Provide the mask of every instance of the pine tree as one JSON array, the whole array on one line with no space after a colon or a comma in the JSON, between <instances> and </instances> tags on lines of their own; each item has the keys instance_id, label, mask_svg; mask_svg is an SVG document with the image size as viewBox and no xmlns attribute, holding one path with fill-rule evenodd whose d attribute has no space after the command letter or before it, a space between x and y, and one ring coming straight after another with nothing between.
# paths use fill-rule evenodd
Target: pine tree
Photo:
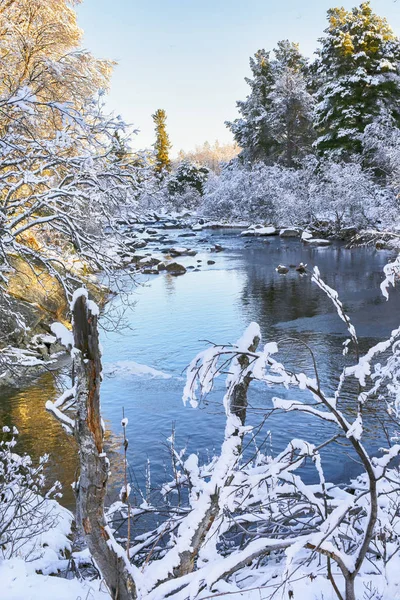
<instances>
[{"instance_id":1,"label":"pine tree","mask_svg":"<svg viewBox=\"0 0 400 600\"><path fill-rule=\"evenodd\" d=\"M266 162L273 162L276 151L276 146L271 129L270 109L271 105L270 95L274 82L272 65L271 65L269 53L261 48L250 60L250 65L253 75L253 79L245 78L245 80L252 90L246 100L236 102L241 117L232 122L226 122L227 127L232 131L235 141L242 148L241 159L252 162L259 160Z\"/></svg>"},{"instance_id":2,"label":"pine tree","mask_svg":"<svg viewBox=\"0 0 400 600\"><path fill-rule=\"evenodd\" d=\"M268 165L278 162L290 167L310 151L313 138L312 119L313 100L307 90L305 76L307 62L300 52L297 44L285 40L280 42L274 52L276 59L271 61L269 54L261 49L249 62L255 78L245 80L251 86L251 92L245 101L236 102L242 117L226 124L233 133L235 141L242 147L241 158L249 162L262 161Z\"/></svg>"},{"instance_id":3,"label":"pine tree","mask_svg":"<svg viewBox=\"0 0 400 600\"><path fill-rule=\"evenodd\" d=\"M297 44L285 40L279 42L277 47L274 51L276 58L273 64L275 79L274 87L270 95L271 104L270 111L273 135L277 144L277 162L289 167L295 166L307 154L311 152L314 137L313 120L314 101L307 89L307 83L305 75L307 71L307 61L301 54Z\"/></svg>"},{"instance_id":4,"label":"pine tree","mask_svg":"<svg viewBox=\"0 0 400 600\"><path fill-rule=\"evenodd\" d=\"M156 160L156 170L160 172L164 170L170 171L171 163L169 156L169 151L171 146L166 129L166 112L162 109L158 109L152 116L153 120L155 124L156 140L155 144L153 146L155 150Z\"/></svg>"},{"instance_id":5,"label":"pine tree","mask_svg":"<svg viewBox=\"0 0 400 600\"><path fill-rule=\"evenodd\" d=\"M325 31L325 37L320 40L321 46L318 52L319 57L313 67L314 74L318 87L316 94L316 127L318 136L316 146L319 154L344 159L348 159L362 152L362 135L366 127L382 114L390 114L396 124L400 126L400 41L394 34L386 20L373 13L369 2L365 2L348 12L342 8L335 8L328 11L329 26Z\"/></svg>"}]
</instances>

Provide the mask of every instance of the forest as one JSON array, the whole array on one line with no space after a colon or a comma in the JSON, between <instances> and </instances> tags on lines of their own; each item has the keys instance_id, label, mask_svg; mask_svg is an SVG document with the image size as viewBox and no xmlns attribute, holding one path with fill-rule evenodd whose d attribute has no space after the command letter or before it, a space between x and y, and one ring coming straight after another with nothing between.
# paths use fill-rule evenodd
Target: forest
<instances>
[{"instance_id":1,"label":"forest","mask_svg":"<svg viewBox=\"0 0 400 600\"><path fill-rule=\"evenodd\" d=\"M225 123L233 142L206 142L192 150L172 151L167 110L149 109L154 126L154 145L138 150L134 126L106 109L114 64L84 49L75 0L2 0L0 7L0 555L0 600L78 600L204 600L212 598L287 600L394 600L400 597L400 338L398 282L400 274L400 37L367 1L353 8L331 7L313 58L304 57L297 41L280 40L273 49L259 49L251 56L246 99L236 100L237 118Z\"/></svg>"}]
</instances>

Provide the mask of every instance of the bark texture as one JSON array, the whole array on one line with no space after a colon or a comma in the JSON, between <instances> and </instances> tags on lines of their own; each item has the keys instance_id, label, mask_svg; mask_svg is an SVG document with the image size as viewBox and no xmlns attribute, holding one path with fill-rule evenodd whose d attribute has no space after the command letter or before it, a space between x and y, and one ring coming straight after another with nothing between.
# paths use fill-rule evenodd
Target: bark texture
<instances>
[{"instance_id":1,"label":"bark texture","mask_svg":"<svg viewBox=\"0 0 400 600\"><path fill-rule=\"evenodd\" d=\"M73 313L75 350L74 354L77 382L77 412L75 434L79 447L80 469L80 477L77 489L77 521L82 530L89 549L104 579L113 600L133 600L137 598L136 587L130 569L130 565L124 551L115 541L107 523L104 512L104 502L108 477L109 463L103 449L103 430L100 411L101 358L98 335L97 316L90 311L86 297L82 295L74 302Z\"/></svg>"},{"instance_id":2,"label":"bark texture","mask_svg":"<svg viewBox=\"0 0 400 600\"><path fill-rule=\"evenodd\" d=\"M209 530L220 512L220 491L221 487L230 485L232 481L232 476L229 476L227 480L220 482L220 487L215 488L215 492L210 499L210 504L194 533L191 542L191 549L181 553L179 567L174 571L174 575L178 577L183 576L195 570L197 557ZM249 374L243 377L241 381L235 384L230 391L230 405L229 409L231 413L238 417L243 425L245 424L248 403L247 398L247 394L251 379L251 375ZM242 354L236 357L243 373L249 365L250 361L248 354ZM241 435L236 430L234 434L238 439L237 451L238 457L241 453L243 435ZM249 347L248 352L255 352L260 341L259 337L255 337Z\"/></svg>"}]
</instances>

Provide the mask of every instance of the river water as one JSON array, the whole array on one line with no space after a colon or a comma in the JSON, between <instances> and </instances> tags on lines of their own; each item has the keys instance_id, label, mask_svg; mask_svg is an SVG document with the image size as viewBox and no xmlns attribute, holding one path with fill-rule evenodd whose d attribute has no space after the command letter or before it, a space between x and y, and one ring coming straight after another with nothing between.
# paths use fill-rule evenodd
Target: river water
<instances>
[{"instance_id":1,"label":"river water","mask_svg":"<svg viewBox=\"0 0 400 600\"><path fill-rule=\"evenodd\" d=\"M129 303L124 315L128 328L102 333L104 376L102 391L102 410L108 429L107 439L114 473L111 487L116 490L121 479L122 411L129 420L127 431L129 442L128 454L132 483L144 490L149 469L152 486L156 487L172 474L165 442L174 426L177 449L186 447L186 453L197 451L205 461L217 450L223 438L224 416L221 407L223 379L217 380L215 391L196 409L183 405L181 398L185 379L184 369L195 355L207 346L206 340L217 343L235 342L249 323L254 320L260 324L264 342L277 340L282 351L277 357L293 369L312 373L310 355L298 340L304 341L314 350L324 388L332 393L343 365L351 359L342 357L342 344L348 332L330 302L312 282L309 275L301 276L292 268L287 275L280 275L274 270L278 264L295 265L301 261L311 267L318 264L322 276L329 285L337 290L357 329L362 350L386 337L400 322L400 290L392 293L387 303L381 295L379 285L382 280L382 268L392 254L372 249L346 249L340 244L317 248L306 247L299 240L274 238L245 239L233 230L201 231L197 237L203 241L190 240L190 245L198 249L198 256L179 259L182 264L199 268L179 277L164 274L145 277L129 294ZM64 502L71 507L73 499L69 484L74 480L76 471L75 444L44 409L45 400L57 396L56 383L51 375L45 375L23 392L3 394L0 410L0 422L16 425L20 431L21 448L36 457L49 451L51 475L62 480L65 489ZM302 438L318 445L335 432L330 425L303 415L275 413L263 424L258 443L265 439L264 450L276 453L293 437ZM327 479L334 482L347 482L361 470L347 445L329 446L322 454ZM298 393L258 385L251 387L249 398L252 408L248 415L248 424L259 425L271 405L271 397L296 398ZM385 408L376 400L367 407L365 422L365 444L371 450L378 451L384 440L381 423L385 418ZM343 396L343 405L348 415L354 414L354 389L350 385ZM208 251L216 242L225 249L218 253ZM117 296L109 307L115 310L123 302ZM128 281L121 275L120 287L129 287ZM314 478L312 468L306 469L305 477ZM155 369L147 374L140 364ZM189 241L181 239L178 245L186 245ZM216 261L214 265L206 265L209 259ZM174 232L175 240L181 232Z\"/></svg>"}]
</instances>

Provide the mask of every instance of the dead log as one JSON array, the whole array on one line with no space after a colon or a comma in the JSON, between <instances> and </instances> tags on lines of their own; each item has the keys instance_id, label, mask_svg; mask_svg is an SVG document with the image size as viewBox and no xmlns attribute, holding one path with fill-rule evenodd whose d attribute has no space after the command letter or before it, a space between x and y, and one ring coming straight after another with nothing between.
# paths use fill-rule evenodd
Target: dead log
<instances>
[{"instance_id":1,"label":"dead log","mask_svg":"<svg viewBox=\"0 0 400 600\"><path fill-rule=\"evenodd\" d=\"M80 475L77 487L77 521L85 538L88 547L114 600L135 600L137 596L136 588L128 560L124 551L115 540L105 518L104 505L109 469L109 463L103 448L103 432L100 410L101 356L99 345L97 315L91 311L86 295L82 294L75 301L73 307L73 327L75 347L73 351L77 382L76 402L77 406L75 433L79 448L80 468Z\"/></svg>"}]
</instances>

